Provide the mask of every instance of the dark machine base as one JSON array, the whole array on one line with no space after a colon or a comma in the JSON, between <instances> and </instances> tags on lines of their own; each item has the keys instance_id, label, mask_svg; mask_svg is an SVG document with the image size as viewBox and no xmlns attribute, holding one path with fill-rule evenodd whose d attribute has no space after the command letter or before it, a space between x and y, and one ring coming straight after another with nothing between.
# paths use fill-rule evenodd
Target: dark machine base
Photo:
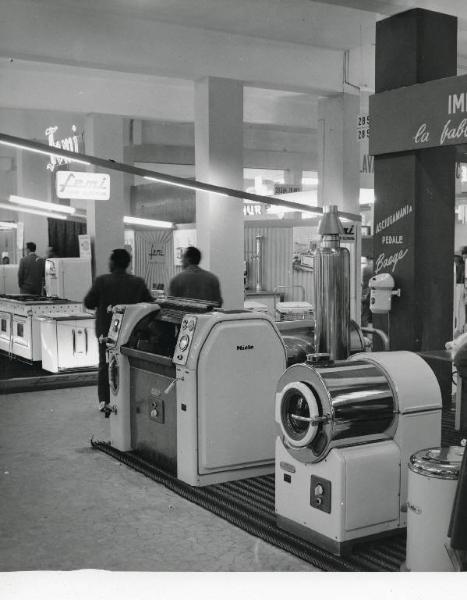
<instances>
[{"instance_id":1,"label":"dark machine base","mask_svg":"<svg viewBox=\"0 0 467 600\"><path fill-rule=\"evenodd\" d=\"M359 545L387 538L405 532L405 528L401 529L391 530L342 542L339 542L312 530L281 515L276 515L276 522L278 527L312 543L337 556L349 556Z\"/></svg>"},{"instance_id":2,"label":"dark machine base","mask_svg":"<svg viewBox=\"0 0 467 600\"><path fill-rule=\"evenodd\" d=\"M57 389L88 386L92 386L97 384L97 369L89 369L56 373L45 371L41 368L41 362L29 363L10 358L0 352L0 388L3 393L13 393Z\"/></svg>"}]
</instances>

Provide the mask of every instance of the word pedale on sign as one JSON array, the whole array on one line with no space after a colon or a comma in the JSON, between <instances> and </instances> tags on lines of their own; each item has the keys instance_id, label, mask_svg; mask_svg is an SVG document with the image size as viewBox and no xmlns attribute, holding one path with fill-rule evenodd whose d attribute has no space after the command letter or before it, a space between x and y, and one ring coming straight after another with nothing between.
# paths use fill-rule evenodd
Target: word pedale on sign
<instances>
[{"instance_id":1,"label":"word pedale on sign","mask_svg":"<svg viewBox=\"0 0 467 600\"><path fill-rule=\"evenodd\" d=\"M370 154L375 155L467 143L467 76L451 77L380 93L370 97L370 109L372 133L370 140Z\"/></svg>"}]
</instances>

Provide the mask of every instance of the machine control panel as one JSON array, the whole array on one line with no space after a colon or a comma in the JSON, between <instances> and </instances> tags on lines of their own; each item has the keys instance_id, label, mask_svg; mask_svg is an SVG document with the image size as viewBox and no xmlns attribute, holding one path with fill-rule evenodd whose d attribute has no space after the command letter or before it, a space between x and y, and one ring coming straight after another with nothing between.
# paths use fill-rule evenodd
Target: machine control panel
<instances>
[{"instance_id":1,"label":"machine control panel","mask_svg":"<svg viewBox=\"0 0 467 600\"><path fill-rule=\"evenodd\" d=\"M197 317L192 315L185 315L182 320L173 358L173 363L180 365L185 365L187 361L188 356L197 322Z\"/></svg>"},{"instance_id":2,"label":"machine control panel","mask_svg":"<svg viewBox=\"0 0 467 600\"><path fill-rule=\"evenodd\" d=\"M310 503L312 507L327 513L331 513L331 481L315 476L311 476L310 481Z\"/></svg>"}]
</instances>

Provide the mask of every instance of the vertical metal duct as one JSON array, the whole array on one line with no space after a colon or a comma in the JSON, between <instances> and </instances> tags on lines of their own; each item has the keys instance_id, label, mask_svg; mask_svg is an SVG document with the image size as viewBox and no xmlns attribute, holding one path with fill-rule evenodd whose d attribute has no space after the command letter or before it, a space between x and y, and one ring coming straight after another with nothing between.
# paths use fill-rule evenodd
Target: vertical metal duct
<instances>
[{"instance_id":1,"label":"vertical metal duct","mask_svg":"<svg viewBox=\"0 0 467 600\"><path fill-rule=\"evenodd\" d=\"M256 291L259 292L263 291L263 241L264 235L256 235L256 259L257 263L256 274Z\"/></svg>"},{"instance_id":2,"label":"vertical metal duct","mask_svg":"<svg viewBox=\"0 0 467 600\"><path fill-rule=\"evenodd\" d=\"M349 356L350 348L350 255L348 249L340 247L340 236L343 232L343 228L338 216L338 209L336 205L323 206L323 216L319 226L319 232L321 236L320 247L316 250L314 258L314 304L315 326L315 352L329 353L331 358L335 360L345 359Z\"/></svg>"}]
</instances>

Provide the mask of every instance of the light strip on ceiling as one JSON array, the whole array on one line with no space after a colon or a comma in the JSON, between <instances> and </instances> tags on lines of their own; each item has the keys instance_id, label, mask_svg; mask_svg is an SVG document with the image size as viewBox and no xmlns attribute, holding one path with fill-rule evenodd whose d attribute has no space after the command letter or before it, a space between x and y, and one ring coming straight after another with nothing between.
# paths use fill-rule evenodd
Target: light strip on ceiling
<instances>
[{"instance_id":1,"label":"light strip on ceiling","mask_svg":"<svg viewBox=\"0 0 467 600\"><path fill-rule=\"evenodd\" d=\"M75 214L76 210L74 207L61 205L55 203L47 202L15 195L10 195L9 198L10 202L24 206L50 211L55 211L72 215Z\"/></svg>"},{"instance_id":2,"label":"light strip on ceiling","mask_svg":"<svg viewBox=\"0 0 467 600\"><path fill-rule=\"evenodd\" d=\"M131 225L137 225L156 228L165 228L170 229L174 227L174 224L171 222L156 220L135 217L129 216L124 216L122 221L126 224Z\"/></svg>"},{"instance_id":3,"label":"light strip on ceiling","mask_svg":"<svg viewBox=\"0 0 467 600\"><path fill-rule=\"evenodd\" d=\"M324 210L320 207L308 207L304 209L303 205L293 202L280 199L273 196L265 196L251 193L240 190L170 175L165 174L121 163L116 161L68 151L49 146L43 143L5 134L0 132L0 144L40 153L46 155L52 155L72 161L88 165L94 165L104 169L131 174L151 181L184 188L203 191L222 196L244 200L245 199L255 202L288 207L295 210L301 211L305 210L310 213L321 215ZM358 214L339 211L339 217L344 216L356 222L361 222L361 216Z\"/></svg>"},{"instance_id":4,"label":"light strip on ceiling","mask_svg":"<svg viewBox=\"0 0 467 600\"><path fill-rule=\"evenodd\" d=\"M15 142L11 142L6 140L1 140L0 143L3 145L11 147L18 149L30 151L39 154L48 156L53 155L63 159L69 162L73 162L81 164L90 166L92 164L89 162L81 159L70 157L70 153L66 155L62 154L54 147L50 147L50 151L44 150L23 144Z\"/></svg>"},{"instance_id":5,"label":"light strip on ceiling","mask_svg":"<svg viewBox=\"0 0 467 600\"><path fill-rule=\"evenodd\" d=\"M41 210L36 209L17 206L7 203L0 202L0 208L5 209L12 211L18 212L22 212L30 214L34 214L44 216L51 218L62 220L67 220L68 216L58 213L53 213Z\"/></svg>"},{"instance_id":6,"label":"light strip on ceiling","mask_svg":"<svg viewBox=\"0 0 467 600\"><path fill-rule=\"evenodd\" d=\"M164 179L151 176L144 176L143 178L147 180L156 182L160 183L164 183L178 187L187 189L198 190L202 189L195 183L191 184L187 184L173 181L168 181ZM219 191L214 191L209 192L214 193L221 196L229 197L229 194Z\"/></svg>"},{"instance_id":7,"label":"light strip on ceiling","mask_svg":"<svg viewBox=\"0 0 467 600\"><path fill-rule=\"evenodd\" d=\"M12 222L0 221L0 228L5 229L17 229L17 224Z\"/></svg>"}]
</instances>

